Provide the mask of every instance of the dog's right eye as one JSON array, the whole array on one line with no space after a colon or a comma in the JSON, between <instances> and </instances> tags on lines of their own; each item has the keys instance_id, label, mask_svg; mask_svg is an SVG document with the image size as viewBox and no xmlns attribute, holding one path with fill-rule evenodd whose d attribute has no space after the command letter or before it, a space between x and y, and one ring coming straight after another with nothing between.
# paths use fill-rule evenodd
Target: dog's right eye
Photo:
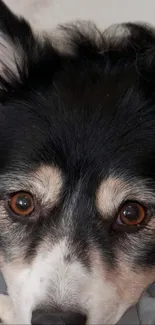
<instances>
[{"instance_id":1,"label":"dog's right eye","mask_svg":"<svg viewBox=\"0 0 155 325\"><path fill-rule=\"evenodd\" d=\"M34 200L33 195L27 192L21 192L23 191L19 192L18 192L11 195L9 199L9 207L10 209L15 215L20 216L28 216L33 212L34 208Z\"/></svg>"},{"instance_id":2,"label":"dog's right eye","mask_svg":"<svg viewBox=\"0 0 155 325\"><path fill-rule=\"evenodd\" d=\"M136 202L127 202L121 207L117 220L117 224L122 225L130 226L137 226L143 223L146 217L146 211L145 209L140 203Z\"/></svg>"}]
</instances>

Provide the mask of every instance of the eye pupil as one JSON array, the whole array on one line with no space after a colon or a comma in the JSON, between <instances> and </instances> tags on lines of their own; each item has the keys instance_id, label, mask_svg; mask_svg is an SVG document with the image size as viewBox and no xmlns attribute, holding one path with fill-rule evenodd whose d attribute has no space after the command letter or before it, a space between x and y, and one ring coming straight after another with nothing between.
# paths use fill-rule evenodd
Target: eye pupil
<instances>
[{"instance_id":1,"label":"eye pupil","mask_svg":"<svg viewBox=\"0 0 155 325\"><path fill-rule=\"evenodd\" d=\"M133 205L128 205L126 209L124 209L122 213L123 213L124 217L131 220L132 221L136 221L139 217L139 212L137 207Z\"/></svg>"},{"instance_id":2,"label":"eye pupil","mask_svg":"<svg viewBox=\"0 0 155 325\"><path fill-rule=\"evenodd\" d=\"M17 209L20 209L24 211L30 208L31 206L31 201L29 197L25 195L21 196L18 196L16 201L16 205Z\"/></svg>"}]
</instances>

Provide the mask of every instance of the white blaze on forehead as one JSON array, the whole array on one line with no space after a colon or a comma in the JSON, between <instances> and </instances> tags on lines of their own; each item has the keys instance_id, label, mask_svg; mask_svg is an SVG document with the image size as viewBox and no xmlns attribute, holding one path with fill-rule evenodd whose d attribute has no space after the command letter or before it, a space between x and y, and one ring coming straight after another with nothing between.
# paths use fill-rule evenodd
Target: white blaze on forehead
<instances>
[{"instance_id":1,"label":"white blaze on forehead","mask_svg":"<svg viewBox=\"0 0 155 325\"><path fill-rule=\"evenodd\" d=\"M124 202L128 200L135 200L146 203L154 201L155 197L154 193L149 190L148 187L143 180L128 178L124 179L122 178L109 176L108 178L102 181L97 191L96 196L96 205L98 209L103 215L105 218L110 216L117 211L120 205Z\"/></svg>"}]
</instances>

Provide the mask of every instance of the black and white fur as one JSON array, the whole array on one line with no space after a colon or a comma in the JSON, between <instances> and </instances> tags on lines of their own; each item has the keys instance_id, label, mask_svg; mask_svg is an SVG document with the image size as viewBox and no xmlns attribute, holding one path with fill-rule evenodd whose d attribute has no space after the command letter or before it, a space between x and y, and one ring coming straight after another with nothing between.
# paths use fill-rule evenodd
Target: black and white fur
<instances>
[{"instance_id":1,"label":"black and white fur","mask_svg":"<svg viewBox=\"0 0 155 325\"><path fill-rule=\"evenodd\" d=\"M155 280L155 76L155 32L151 27L135 24L124 24L101 33L96 27L89 23L78 24L62 27L60 31L61 36L58 40L34 34L26 20L16 17L0 0L0 266L8 287L9 297L0 296L0 317L5 324L88 324L115 324L126 310L137 301L145 288ZM148 223L135 231L120 231L115 225L120 206L129 199L140 202L147 208ZM7 204L9 195L22 190L32 193L35 198L35 208L32 217L19 218L11 213Z\"/></svg>"}]
</instances>

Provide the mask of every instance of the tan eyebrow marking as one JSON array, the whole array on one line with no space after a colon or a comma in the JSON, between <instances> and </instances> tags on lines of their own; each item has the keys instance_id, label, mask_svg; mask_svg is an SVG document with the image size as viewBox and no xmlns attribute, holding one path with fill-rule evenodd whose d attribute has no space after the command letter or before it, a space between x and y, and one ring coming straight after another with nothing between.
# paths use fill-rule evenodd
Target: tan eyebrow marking
<instances>
[{"instance_id":1,"label":"tan eyebrow marking","mask_svg":"<svg viewBox=\"0 0 155 325\"><path fill-rule=\"evenodd\" d=\"M148 184L143 181L144 180L128 178L124 179L120 177L116 177L110 176L108 178L102 181L97 191L96 196L96 205L99 211L103 214L105 218L108 217L117 211L117 210L122 203L123 201L130 200L137 200L143 202L154 202L155 198L155 193L151 192L148 188Z\"/></svg>"},{"instance_id":2,"label":"tan eyebrow marking","mask_svg":"<svg viewBox=\"0 0 155 325\"><path fill-rule=\"evenodd\" d=\"M4 175L0 176L0 190L6 191L6 193L11 193L19 191L28 191L36 195L37 199L41 200L43 204L44 203L54 204L58 202L61 191L63 184L63 177L61 171L56 167L48 165L42 165L32 172L28 172L20 171L10 172Z\"/></svg>"},{"instance_id":3,"label":"tan eyebrow marking","mask_svg":"<svg viewBox=\"0 0 155 325\"><path fill-rule=\"evenodd\" d=\"M109 216L109 214L113 213L115 209L119 206L124 197L124 193L125 194L123 190L124 186L124 183L119 179L111 177L108 177L104 182L103 180L97 192L96 199L96 203L97 207L101 213L102 213Z\"/></svg>"},{"instance_id":4,"label":"tan eyebrow marking","mask_svg":"<svg viewBox=\"0 0 155 325\"><path fill-rule=\"evenodd\" d=\"M34 187L44 203L49 202L53 203L57 202L60 194L63 183L63 181L61 173L59 169L55 167L51 166L44 166L44 165L39 168L33 173L32 174L32 179L31 184Z\"/></svg>"}]
</instances>

